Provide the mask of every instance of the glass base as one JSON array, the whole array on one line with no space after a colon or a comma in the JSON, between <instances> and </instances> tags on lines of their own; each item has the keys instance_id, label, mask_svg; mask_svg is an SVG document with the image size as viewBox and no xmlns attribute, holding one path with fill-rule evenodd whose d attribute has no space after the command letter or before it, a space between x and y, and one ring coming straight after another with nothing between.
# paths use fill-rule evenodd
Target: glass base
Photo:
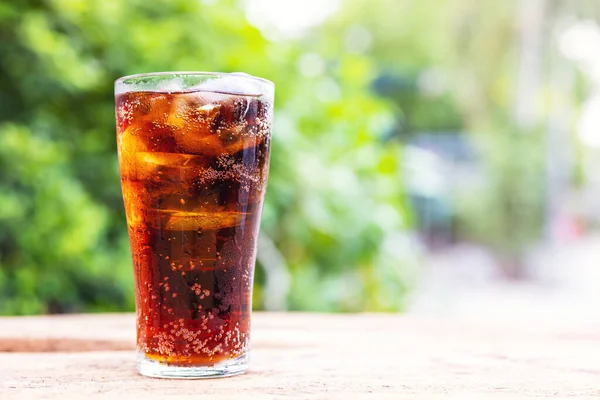
<instances>
[{"instance_id":1,"label":"glass base","mask_svg":"<svg viewBox=\"0 0 600 400\"><path fill-rule=\"evenodd\" d=\"M248 356L244 355L233 359L224 361L217 363L212 366L174 366L162 363L148 358L142 353L138 353L137 367L140 374L145 376L157 378L180 379L193 379L214 378L234 376L244 373L248 367Z\"/></svg>"}]
</instances>

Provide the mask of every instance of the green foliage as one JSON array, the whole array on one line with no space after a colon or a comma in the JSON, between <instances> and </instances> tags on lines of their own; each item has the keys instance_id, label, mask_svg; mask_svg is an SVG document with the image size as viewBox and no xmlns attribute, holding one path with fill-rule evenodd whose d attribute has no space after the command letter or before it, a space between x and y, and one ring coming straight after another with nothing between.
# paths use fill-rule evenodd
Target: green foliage
<instances>
[{"instance_id":1,"label":"green foliage","mask_svg":"<svg viewBox=\"0 0 600 400\"><path fill-rule=\"evenodd\" d=\"M398 105L397 118L401 124L397 130L405 136L424 131L456 131L464 133L479 155L477 163L481 170L481 185L475 190L458 193L454 210L458 220L457 231L459 238L487 245L502 258L517 260L531 243L541 236L546 178L545 164L546 144L542 132L545 124L540 120L539 129L533 132L516 127L510 112L516 100L518 48L518 32L514 29L518 22L519 2L483 2L471 0L351 0L328 25L323 46L331 46L326 42L340 39L346 43L350 29L362 28L369 32L372 45L365 53L374 62L374 68L385 73L377 81L378 91ZM558 3L549 2L548 8L558 7Z\"/></svg>"},{"instance_id":2,"label":"green foliage","mask_svg":"<svg viewBox=\"0 0 600 400\"><path fill-rule=\"evenodd\" d=\"M0 165L3 172L0 201L2 205L0 240L2 252L0 275L0 313L37 313L45 311L77 311L84 304L90 309L118 309L132 306L132 297L128 288L132 283L129 273L113 269L115 262L122 264L127 260L126 242L116 242L111 246L107 246L108 222L109 213L106 208L92 199L79 180L74 177L66 156L67 152L63 143L48 140L35 135L26 127L4 123L0 128L3 145L0 149ZM103 252L110 248L115 252L110 256Z\"/></svg>"},{"instance_id":3,"label":"green foliage","mask_svg":"<svg viewBox=\"0 0 600 400\"><path fill-rule=\"evenodd\" d=\"M133 309L131 266L116 160L112 83L118 77L139 72L189 70L244 71L276 82L276 118L269 185L263 220L263 231L285 258L292 282L288 299L290 308L330 311L375 310L396 310L402 307L412 252L403 247L408 218L402 195L402 183L397 161L401 154L399 146L381 142L380 135L393 118L388 105L369 94L368 87L377 70L365 56L338 53L336 43L321 50L327 66L324 75L301 77L296 67L298 58L312 49L310 43L289 41L272 43L264 39L258 30L248 24L242 11L234 1L205 2L181 0L147 1L32 0L0 4L0 263L0 314ZM256 307L263 307L265 272L257 268Z\"/></svg>"}]
</instances>

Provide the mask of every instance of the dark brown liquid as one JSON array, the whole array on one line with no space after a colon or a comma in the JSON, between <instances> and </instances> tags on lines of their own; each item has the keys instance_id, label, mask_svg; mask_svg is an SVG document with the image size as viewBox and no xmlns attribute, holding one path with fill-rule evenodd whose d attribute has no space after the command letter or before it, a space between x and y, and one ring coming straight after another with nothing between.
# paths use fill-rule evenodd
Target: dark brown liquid
<instances>
[{"instance_id":1,"label":"dark brown liquid","mask_svg":"<svg viewBox=\"0 0 600 400\"><path fill-rule=\"evenodd\" d=\"M249 340L252 287L256 245L267 174L270 137L269 115L271 106L253 97L233 96L211 93L171 93L137 92L117 96L117 118L120 168L134 264L138 336L138 348L150 358L175 365L210 366L217 362L246 354Z\"/></svg>"}]
</instances>

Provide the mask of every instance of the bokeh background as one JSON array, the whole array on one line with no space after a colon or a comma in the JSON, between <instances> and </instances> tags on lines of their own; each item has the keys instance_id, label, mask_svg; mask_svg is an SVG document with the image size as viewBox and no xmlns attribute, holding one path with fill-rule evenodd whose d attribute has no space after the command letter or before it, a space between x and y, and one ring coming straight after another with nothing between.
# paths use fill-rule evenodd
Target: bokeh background
<instances>
[{"instance_id":1,"label":"bokeh background","mask_svg":"<svg viewBox=\"0 0 600 400\"><path fill-rule=\"evenodd\" d=\"M595 0L350 0L293 2L284 0L20 0L0 3L0 314L22 314L134 310L132 269L116 160L113 83L117 77L140 72L187 70L245 72L270 79L276 83L275 121L270 178L259 247L254 300L256 309L331 311L400 311L429 314L535 318L597 318L593 307L600 302L600 272L595 261L600 247L600 157L600 4Z\"/></svg>"}]
</instances>

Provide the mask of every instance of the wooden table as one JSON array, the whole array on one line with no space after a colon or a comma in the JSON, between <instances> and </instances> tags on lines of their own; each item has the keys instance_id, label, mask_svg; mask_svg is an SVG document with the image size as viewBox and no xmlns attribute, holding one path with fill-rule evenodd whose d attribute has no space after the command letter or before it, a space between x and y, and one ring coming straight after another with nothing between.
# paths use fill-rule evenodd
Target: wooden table
<instances>
[{"instance_id":1,"label":"wooden table","mask_svg":"<svg viewBox=\"0 0 600 400\"><path fill-rule=\"evenodd\" d=\"M600 398L600 327L493 323L429 319L398 315L336 315L292 313L278 314L255 313L253 323L253 348L250 372L234 378L203 380L166 380L145 378L136 374L134 360L134 316L130 314L85 315L0 318L0 399L155 399L192 398L196 399L285 398L459 399Z\"/></svg>"}]
</instances>

